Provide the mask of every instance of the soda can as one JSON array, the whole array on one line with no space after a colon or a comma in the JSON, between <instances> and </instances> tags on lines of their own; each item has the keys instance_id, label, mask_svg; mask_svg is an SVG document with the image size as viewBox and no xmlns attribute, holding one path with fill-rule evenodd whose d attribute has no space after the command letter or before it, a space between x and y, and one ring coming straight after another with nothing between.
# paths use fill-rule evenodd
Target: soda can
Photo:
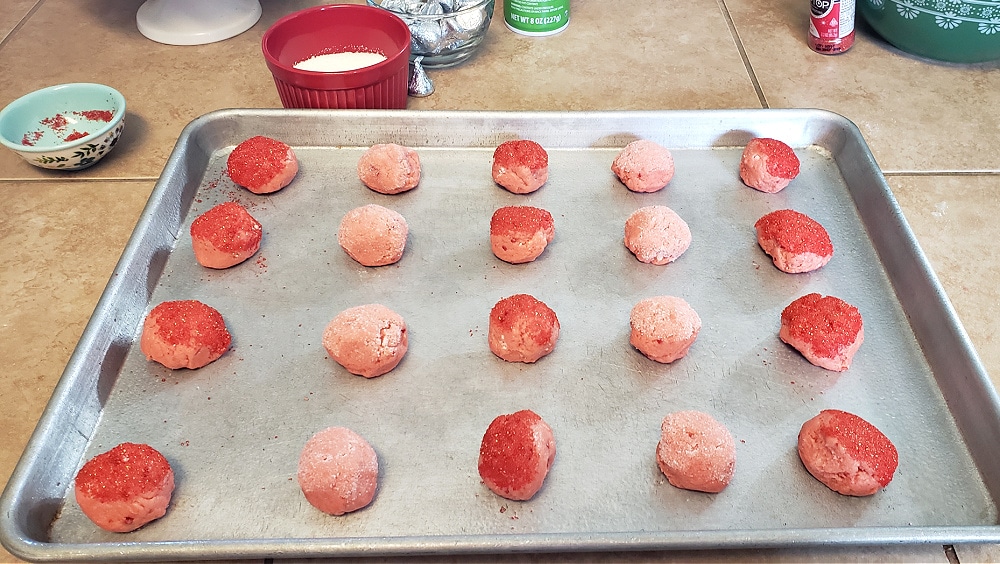
<instances>
[{"instance_id":1,"label":"soda can","mask_svg":"<svg viewBox=\"0 0 1000 564\"><path fill-rule=\"evenodd\" d=\"M837 54L847 51L853 44L855 36L854 22L855 18L855 0L811 0L808 44L814 51L824 54Z\"/></svg>"},{"instance_id":2,"label":"soda can","mask_svg":"<svg viewBox=\"0 0 1000 564\"><path fill-rule=\"evenodd\" d=\"M570 14L570 0L504 0L504 20L507 27L517 33L532 36L546 36L561 32L568 26Z\"/></svg>"}]
</instances>

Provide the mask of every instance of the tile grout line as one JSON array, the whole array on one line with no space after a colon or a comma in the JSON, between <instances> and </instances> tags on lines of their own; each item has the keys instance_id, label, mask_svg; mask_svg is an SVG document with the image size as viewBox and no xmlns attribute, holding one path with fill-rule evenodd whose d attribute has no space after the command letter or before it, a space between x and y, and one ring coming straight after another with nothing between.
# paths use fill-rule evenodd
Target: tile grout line
<instances>
[{"instance_id":1,"label":"tile grout line","mask_svg":"<svg viewBox=\"0 0 1000 564\"><path fill-rule=\"evenodd\" d=\"M9 33L0 40L0 49L2 49L13 37L40 8L45 1L46 0L38 0L32 7L24 17L20 19L16 25L11 29Z\"/></svg>"},{"instance_id":2,"label":"tile grout line","mask_svg":"<svg viewBox=\"0 0 1000 564\"><path fill-rule=\"evenodd\" d=\"M744 65L761 105L763 109L768 109L769 105L757 78L731 15L724 0L717 0L720 8L728 26Z\"/></svg>"},{"instance_id":3,"label":"tile grout line","mask_svg":"<svg viewBox=\"0 0 1000 564\"><path fill-rule=\"evenodd\" d=\"M159 180L159 176L151 177L99 177L77 178L62 178L52 177L34 178L20 177L0 178L0 183L52 183L91 183L96 182L109 183L148 182L150 181L155 182Z\"/></svg>"}]
</instances>

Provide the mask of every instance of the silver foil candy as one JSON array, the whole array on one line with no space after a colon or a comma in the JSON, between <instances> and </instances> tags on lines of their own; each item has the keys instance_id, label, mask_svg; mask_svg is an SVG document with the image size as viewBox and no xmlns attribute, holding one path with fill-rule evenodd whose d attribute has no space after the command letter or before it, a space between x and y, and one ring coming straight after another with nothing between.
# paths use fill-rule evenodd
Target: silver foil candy
<instances>
[{"instance_id":1,"label":"silver foil candy","mask_svg":"<svg viewBox=\"0 0 1000 564\"><path fill-rule=\"evenodd\" d=\"M428 96L434 92L434 87L433 83L422 67L423 56L417 56L412 63L412 71L408 83L408 92L410 96L419 97L424 97Z\"/></svg>"}]
</instances>

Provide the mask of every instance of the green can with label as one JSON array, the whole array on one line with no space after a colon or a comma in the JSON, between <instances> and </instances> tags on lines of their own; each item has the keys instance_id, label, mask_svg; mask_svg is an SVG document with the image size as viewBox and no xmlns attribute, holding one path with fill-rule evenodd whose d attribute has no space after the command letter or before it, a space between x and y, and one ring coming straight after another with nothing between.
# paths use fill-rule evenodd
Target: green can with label
<instances>
[{"instance_id":1,"label":"green can with label","mask_svg":"<svg viewBox=\"0 0 1000 564\"><path fill-rule=\"evenodd\" d=\"M513 31L520 34L532 36L542 36L555 34L565 29L569 22L570 10L570 0L504 0L504 18L506 26Z\"/></svg>"}]
</instances>

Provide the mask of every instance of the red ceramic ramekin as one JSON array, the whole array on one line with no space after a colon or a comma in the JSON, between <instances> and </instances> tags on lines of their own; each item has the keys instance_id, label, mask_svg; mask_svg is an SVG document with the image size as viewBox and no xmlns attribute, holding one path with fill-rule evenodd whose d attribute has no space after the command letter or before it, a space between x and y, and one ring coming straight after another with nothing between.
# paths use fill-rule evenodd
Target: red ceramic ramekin
<instances>
[{"instance_id":1,"label":"red ceramic ramekin","mask_svg":"<svg viewBox=\"0 0 1000 564\"><path fill-rule=\"evenodd\" d=\"M385 10L364 5L336 4L315 7L292 13L275 22L263 35L262 48L266 63L273 76L283 107L290 108L357 109L404 109L407 102L407 85L411 38L407 25L398 17ZM295 64L317 55L353 51L378 52L387 58L382 62L356 70L337 72L319 72L295 69Z\"/></svg>"}]
</instances>

